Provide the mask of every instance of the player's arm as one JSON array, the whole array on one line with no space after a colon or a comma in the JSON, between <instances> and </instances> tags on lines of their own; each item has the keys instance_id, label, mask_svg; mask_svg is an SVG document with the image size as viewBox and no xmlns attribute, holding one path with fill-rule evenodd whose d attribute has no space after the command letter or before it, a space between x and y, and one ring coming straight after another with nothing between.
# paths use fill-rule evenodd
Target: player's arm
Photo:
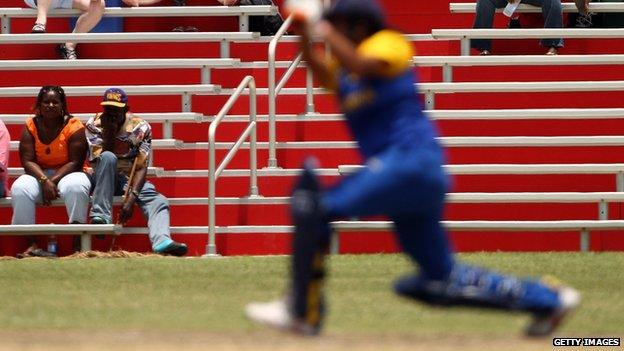
<instances>
[{"instance_id":1,"label":"player's arm","mask_svg":"<svg viewBox=\"0 0 624 351\"><path fill-rule=\"evenodd\" d=\"M314 48L311 36L311 32L306 23L299 22L301 23L294 23L297 32L301 33L300 47L304 60L310 68L319 82L324 86L330 89L335 89L337 85L336 78L334 72L326 61L324 53Z\"/></svg>"}]
</instances>

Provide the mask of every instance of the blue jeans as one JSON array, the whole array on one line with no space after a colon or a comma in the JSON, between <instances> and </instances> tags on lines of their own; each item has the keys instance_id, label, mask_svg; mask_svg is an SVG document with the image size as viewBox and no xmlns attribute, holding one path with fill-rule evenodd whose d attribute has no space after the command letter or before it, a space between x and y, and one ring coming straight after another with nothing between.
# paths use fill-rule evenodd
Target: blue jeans
<instances>
[{"instance_id":1,"label":"blue jeans","mask_svg":"<svg viewBox=\"0 0 624 351\"><path fill-rule=\"evenodd\" d=\"M429 148L393 147L368 160L367 167L348 177L325 193L323 197L323 205L330 218L377 215L389 215L395 224L396 235L403 251L419 264L422 273L429 279L446 279L451 272L454 261L447 234L440 224L443 210L445 194L448 187L448 179L442 169L443 154L439 146L432 144Z\"/></svg>"},{"instance_id":2,"label":"blue jeans","mask_svg":"<svg viewBox=\"0 0 624 351\"><path fill-rule=\"evenodd\" d=\"M562 9L561 0L520 0L523 3L541 7L545 23L545 28L563 28ZM492 28L494 16L496 8L503 8L508 4L508 0L477 0L476 15L473 28L483 28L487 29ZM471 47L480 51L487 50L491 50L491 39L473 39L471 42ZM542 46L547 47L563 47L563 39L543 39L540 41Z\"/></svg>"},{"instance_id":3,"label":"blue jeans","mask_svg":"<svg viewBox=\"0 0 624 351\"><path fill-rule=\"evenodd\" d=\"M117 173L117 157L109 151L104 151L99 157L94 168L94 179L95 187L93 193L93 202L89 217L99 217L105 220L109 223L113 223L112 214L113 197L123 195L128 181L128 177ZM141 209L144 216L148 220L149 236L153 249L157 247L161 247L171 242L170 231L170 213L168 200L164 196L157 192L153 184L146 181L137 198L137 204Z\"/></svg>"}]
</instances>

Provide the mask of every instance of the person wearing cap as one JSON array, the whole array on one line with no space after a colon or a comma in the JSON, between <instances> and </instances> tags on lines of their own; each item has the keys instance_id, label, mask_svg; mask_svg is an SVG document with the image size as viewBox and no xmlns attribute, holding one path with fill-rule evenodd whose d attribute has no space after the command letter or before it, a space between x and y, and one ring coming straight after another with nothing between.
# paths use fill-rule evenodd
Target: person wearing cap
<instances>
[{"instance_id":1,"label":"person wearing cap","mask_svg":"<svg viewBox=\"0 0 624 351\"><path fill-rule=\"evenodd\" d=\"M131 218L135 202L140 207L148 222L149 236L153 251L157 253L184 256L187 251L187 246L172 240L170 234L170 214L168 200L156 190L153 184L146 180L146 176L151 149L152 134L150 125L144 120L132 114L129 107L127 94L119 88L111 88L105 91L101 104L103 111L90 119L86 124L86 137L89 147L88 158L93 170L94 187L92 205L90 213L91 223L96 224L125 223ZM127 194L124 198L118 219L113 219L112 214L113 196Z\"/></svg>"},{"instance_id":2,"label":"person wearing cap","mask_svg":"<svg viewBox=\"0 0 624 351\"><path fill-rule=\"evenodd\" d=\"M69 113L64 90L58 86L44 86L39 90L34 109L34 116L26 120L25 128L20 138L19 149L20 160L25 172L13 184L11 190L11 201L13 209L12 224L35 224L35 207L38 202L48 207L54 199L63 198L70 223L86 223L91 185L89 178L82 170L87 151L84 127L80 120ZM30 244L28 249L24 252L23 256L53 256L53 254L38 248L33 238L29 238Z\"/></svg>"},{"instance_id":3,"label":"person wearing cap","mask_svg":"<svg viewBox=\"0 0 624 351\"><path fill-rule=\"evenodd\" d=\"M527 4L539 7L541 7L544 20L544 28L563 28L563 20L561 0L477 0L476 9L476 13L473 28L478 29L492 29L494 17L497 8L504 8L509 4L513 4L519 1L523 4ZM546 55L557 55L559 49L564 46L564 41L560 38L554 39L542 39L540 42L542 46L548 48ZM471 39L471 47L479 51L480 55L491 55L491 39Z\"/></svg>"},{"instance_id":4,"label":"person wearing cap","mask_svg":"<svg viewBox=\"0 0 624 351\"><path fill-rule=\"evenodd\" d=\"M305 14L295 13L294 28L301 35L300 46L304 59L320 82L335 92L350 129L366 162L366 166L327 189L322 188L314 171L315 164L307 161L292 195L290 210L294 227L290 280L286 297L269 303L254 303L247 305L246 314L253 321L303 334L319 334L325 313L325 301L323 291L325 273L325 257L329 246L331 233L330 222L337 219L377 215L388 216L394 223L395 236L402 250L418 266L419 270L395 282L395 292L401 296L427 303L446 306L465 305L524 311L533 314L534 319L527 330L528 335L543 335L551 332L565 314L579 303L579 295L574 289L565 287L554 288L533 280L524 280L456 262L448 236L441 223L446 192L449 187L449 180L443 169L444 152L437 140L438 133L434 125L423 112L411 63L414 53L411 45L401 33L388 28L379 5L374 0L338 0L320 23L311 22ZM326 60L324 51L313 48L312 36L317 36L330 47L333 59Z\"/></svg>"}]
</instances>

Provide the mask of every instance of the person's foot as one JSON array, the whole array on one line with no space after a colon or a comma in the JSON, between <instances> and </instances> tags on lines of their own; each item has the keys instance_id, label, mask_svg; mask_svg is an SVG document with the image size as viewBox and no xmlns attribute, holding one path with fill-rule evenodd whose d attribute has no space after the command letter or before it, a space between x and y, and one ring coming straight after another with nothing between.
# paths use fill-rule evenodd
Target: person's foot
<instances>
[{"instance_id":1,"label":"person's foot","mask_svg":"<svg viewBox=\"0 0 624 351\"><path fill-rule=\"evenodd\" d=\"M108 222L104 218L97 216L92 216L90 222L91 220L91 224L108 224Z\"/></svg>"},{"instance_id":2,"label":"person's foot","mask_svg":"<svg viewBox=\"0 0 624 351\"><path fill-rule=\"evenodd\" d=\"M491 52L488 50L482 50L479 55L482 56L487 56L491 55Z\"/></svg>"},{"instance_id":3,"label":"person's foot","mask_svg":"<svg viewBox=\"0 0 624 351\"><path fill-rule=\"evenodd\" d=\"M58 53L60 58L62 59L71 60L76 60L77 58L77 54L75 48L71 48L69 47L65 44L60 44L57 48Z\"/></svg>"},{"instance_id":4,"label":"person's foot","mask_svg":"<svg viewBox=\"0 0 624 351\"><path fill-rule=\"evenodd\" d=\"M161 254L166 255L179 256L177 257L183 256L188 252L188 248L186 244L180 243L173 241L171 241L171 242L162 248L158 248L154 250L155 252Z\"/></svg>"},{"instance_id":5,"label":"person's foot","mask_svg":"<svg viewBox=\"0 0 624 351\"><path fill-rule=\"evenodd\" d=\"M589 28L593 27L593 25L592 14L588 13L584 14L579 14L577 18L576 17L575 25L573 25L577 28Z\"/></svg>"},{"instance_id":6,"label":"person's foot","mask_svg":"<svg viewBox=\"0 0 624 351\"><path fill-rule=\"evenodd\" d=\"M22 253L17 255L18 258L34 257L49 258L55 258L58 256L57 255L39 248L35 245L31 246L27 249L27 250Z\"/></svg>"},{"instance_id":7,"label":"person's foot","mask_svg":"<svg viewBox=\"0 0 624 351\"><path fill-rule=\"evenodd\" d=\"M558 48L554 47L551 47L546 53L546 55L558 55Z\"/></svg>"},{"instance_id":8,"label":"person's foot","mask_svg":"<svg viewBox=\"0 0 624 351\"><path fill-rule=\"evenodd\" d=\"M510 29L518 29L522 28L519 18L513 18L509 20L508 27Z\"/></svg>"},{"instance_id":9,"label":"person's foot","mask_svg":"<svg viewBox=\"0 0 624 351\"><path fill-rule=\"evenodd\" d=\"M264 303L258 302L248 304L245 308L245 314L248 319L259 324L265 325L270 327L303 335L315 335L319 333L319 328L308 324L302 321L295 320L285 299L280 299Z\"/></svg>"},{"instance_id":10,"label":"person's foot","mask_svg":"<svg viewBox=\"0 0 624 351\"><path fill-rule=\"evenodd\" d=\"M563 286L557 290L560 303L559 307L555 309L550 313L546 315L535 315L534 318L526 330L526 335L534 337L546 336L552 333L561 323L564 318L577 308L581 300L580 292L572 288Z\"/></svg>"},{"instance_id":11,"label":"person's foot","mask_svg":"<svg viewBox=\"0 0 624 351\"><path fill-rule=\"evenodd\" d=\"M186 1L184 0L173 0L173 4L176 6L186 6Z\"/></svg>"},{"instance_id":12,"label":"person's foot","mask_svg":"<svg viewBox=\"0 0 624 351\"><path fill-rule=\"evenodd\" d=\"M32 28L31 31L31 33L38 34L46 33L46 28L45 24L37 23L35 23Z\"/></svg>"}]
</instances>

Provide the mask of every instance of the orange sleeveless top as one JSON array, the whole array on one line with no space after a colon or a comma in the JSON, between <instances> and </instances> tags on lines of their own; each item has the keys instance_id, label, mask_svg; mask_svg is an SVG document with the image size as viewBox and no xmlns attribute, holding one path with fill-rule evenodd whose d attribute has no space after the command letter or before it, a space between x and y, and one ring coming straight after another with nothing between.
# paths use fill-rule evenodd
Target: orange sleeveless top
<instances>
[{"instance_id":1,"label":"orange sleeveless top","mask_svg":"<svg viewBox=\"0 0 624 351\"><path fill-rule=\"evenodd\" d=\"M56 138L49 144L45 144L40 141L34 119L34 116L26 121L26 126L28 130L35 139L35 152L37 163L44 169L54 169L59 168L69 162L69 140L72 135L83 127L83 125L79 119L73 116L67 123Z\"/></svg>"}]
</instances>

